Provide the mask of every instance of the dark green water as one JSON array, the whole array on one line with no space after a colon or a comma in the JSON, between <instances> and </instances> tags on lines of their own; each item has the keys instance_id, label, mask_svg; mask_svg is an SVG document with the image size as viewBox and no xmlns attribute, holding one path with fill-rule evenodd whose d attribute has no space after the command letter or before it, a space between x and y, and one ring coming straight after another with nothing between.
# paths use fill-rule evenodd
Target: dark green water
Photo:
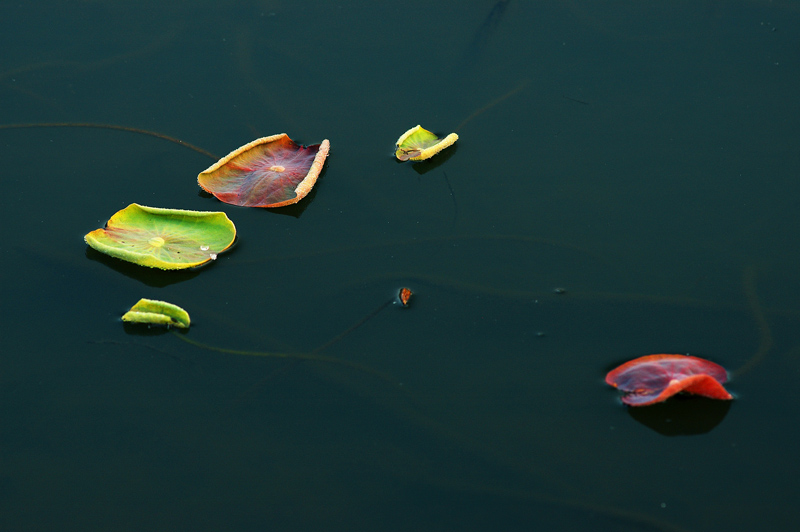
<instances>
[{"instance_id":1,"label":"dark green water","mask_svg":"<svg viewBox=\"0 0 800 532\"><path fill-rule=\"evenodd\" d=\"M69 122L125 125L170 134L221 156L256 137L284 132L303 144L331 139L331 156L313 193L296 207L272 211L234 207L200 194L195 177L214 161L168 141L120 131L65 128L1 129L3 350L0 356L0 530L496 530L705 531L797 529L800 346L798 178L800 174L800 3L786 1L536 2L512 0L491 14L496 2L264 2L2 2L0 8L0 124ZM237 226L240 244L209 267L188 274L142 271L88 251L82 237L131 202L160 207L225 211ZM628 411L602 379L611 366L649 353L690 353L718 361L732 372L733 403L679 398L659 407ZM233 350L312 352L389 300L404 285L417 294L410 308L389 307L319 354L371 368L366 372L341 364L233 355L193 347L173 334L124 328L118 317L141 297L168 300L187 308L194 321L186 339ZM399 134L417 124L443 134L458 129L460 141L427 165L396 164L391 154ZM735 373L758 353L766 354L744 374Z\"/></svg>"}]
</instances>

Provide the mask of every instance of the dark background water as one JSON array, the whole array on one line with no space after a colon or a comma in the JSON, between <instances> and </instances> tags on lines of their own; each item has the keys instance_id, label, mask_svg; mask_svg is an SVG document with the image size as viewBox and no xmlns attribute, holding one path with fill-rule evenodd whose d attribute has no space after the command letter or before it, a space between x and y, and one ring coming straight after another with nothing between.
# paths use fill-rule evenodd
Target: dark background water
<instances>
[{"instance_id":1,"label":"dark background water","mask_svg":"<svg viewBox=\"0 0 800 532\"><path fill-rule=\"evenodd\" d=\"M738 530L798 528L800 322L798 258L800 3L785 1L586 2L582 1L297 2L291 1L104 2L99 1L0 3L0 124L71 122L113 124L152 130L190 142L220 156L257 137L284 132L303 144L331 139L332 153L314 192L296 207L272 211L234 207L200 194L195 176L214 161L175 143L129 132L86 128L2 129L2 352L0 366L0 530ZM211 266L188 274L140 270L89 251L81 238L131 202L160 207L225 211L238 227L239 245ZM716 360L732 372L733 403L679 398L658 407L628 411L602 379L609 369L628 358L659 352L690 353ZM185 339L224 349L311 353L391 299L401 285L417 294L409 309L391 306L317 354L358 365L239 355L194 347L173 334L123 327L118 317L141 297L167 300L187 308L194 322ZM418 123L438 133L459 132L459 143L426 165L397 164L391 154L398 135Z\"/></svg>"}]
</instances>

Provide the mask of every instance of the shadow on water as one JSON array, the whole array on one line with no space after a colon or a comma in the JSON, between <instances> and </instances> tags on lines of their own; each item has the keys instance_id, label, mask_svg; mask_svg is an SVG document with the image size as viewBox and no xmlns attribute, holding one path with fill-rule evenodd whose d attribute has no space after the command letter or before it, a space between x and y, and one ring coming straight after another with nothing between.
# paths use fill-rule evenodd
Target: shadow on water
<instances>
[{"instance_id":1,"label":"shadow on water","mask_svg":"<svg viewBox=\"0 0 800 532\"><path fill-rule=\"evenodd\" d=\"M143 268L135 264L111 257L87 246L85 253L87 259L104 265L131 279L138 281L147 286L162 288L167 286L192 280L203 271L214 267L216 262L212 261L196 268L172 271L147 268Z\"/></svg>"},{"instance_id":2,"label":"shadow on water","mask_svg":"<svg viewBox=\"0 0 800 532\"><path fill-rule=\"evenodd\" d=\"M720 424L732 406L732 401L720 401L692 396L678 395L665 402L645 407L627 407L630 417L647 427L664 436L685 436L706 434Z\"/></svg>"}]
</instances>

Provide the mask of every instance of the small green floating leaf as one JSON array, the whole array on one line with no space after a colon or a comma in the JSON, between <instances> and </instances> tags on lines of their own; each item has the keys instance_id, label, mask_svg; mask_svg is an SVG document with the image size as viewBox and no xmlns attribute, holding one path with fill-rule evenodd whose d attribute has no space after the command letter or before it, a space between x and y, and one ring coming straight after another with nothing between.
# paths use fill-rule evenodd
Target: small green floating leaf
<instances>
[{"instance_id":1,"label":"small green floating leaf","mask_svg":"<svg viewBox=\"0 0 800 532\"><path fill-rule=\"evenodd\" d=\"M142 298L127 312L121 317L124 322L153 324L171 326L182 328L189 328L190 324L190 318L188 314L185 310L178 306L167 302Z\"/></svg>"},{"instance_id":2,"label":"small green floating leaf","mask_svg":"<svg viewBox=\"0 0 800 532\"><path fill-rule=\"evenodd\" d=\"M430 158L444 149L454 144L458 139L458 135L454 133L449 134L443 139L438 138L435 134L418 125L403 134L396 142L396 156L398 160L403 161L409 160L416 161L422 161Z\"/></svg>"},{"instance_id":3,"label":"small green floating leaf","mask_svg":"<svg viewBox=\"0 0 800 532\"><path fill-rule=\"evenodd\" d=\"M116 258L144 266L168 270L191 268L216 259L218 254L226 250L233 244L236 234L235 226L225 213L156 208L143 206L134 203L119 211L110 218L104 228L97 229L85 235L85 242L96 250Z\"/></svg>"}]
</instances>

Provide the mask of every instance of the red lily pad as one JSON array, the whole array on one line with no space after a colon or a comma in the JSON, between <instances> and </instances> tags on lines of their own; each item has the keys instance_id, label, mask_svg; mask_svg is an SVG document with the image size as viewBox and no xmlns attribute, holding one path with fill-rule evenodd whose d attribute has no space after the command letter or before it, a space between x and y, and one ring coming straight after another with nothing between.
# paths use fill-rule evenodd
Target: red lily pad
<instances>
[{"instance_id":1,"label":"red lily pad","mask_svg":"<svg viewBox=\"0 0 800 532\"><path fill-rule=\"evenodd\" d=\"M727 379L727 371L721 366L715 363L698 357L676 354L658 354L640 357L625 363L608 373L606 382L623 392L622 402L632 406L645 406L664 401L674 395L681 392L703 396L715 399L727 400L734 399L723 386Z\"/></svg>"},{"instance_id":2,"label":"red lily pad","mask_svg":"<svg viewBox=\"0 0 800 532\"><path fill-rule=\"evenodd\" d=\"M256 207L278 207L296 203L308 194L314 185L321 171L330 148L328 139L317 145L301 146L291 140L286 133L257 139L235 150L198 175L198 182L200 186L223 202L239 206Z\"/></svg>"}]
</instances>

